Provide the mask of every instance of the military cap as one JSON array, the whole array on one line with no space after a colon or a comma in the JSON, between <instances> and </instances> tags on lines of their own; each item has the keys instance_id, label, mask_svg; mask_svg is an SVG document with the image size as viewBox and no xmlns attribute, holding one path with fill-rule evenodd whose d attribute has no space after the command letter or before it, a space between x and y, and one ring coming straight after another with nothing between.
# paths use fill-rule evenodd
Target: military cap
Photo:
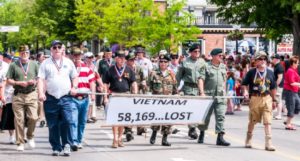
<instances>
[{"instance_id":1,"label":"military cap","mask_svg":"<svg viewBox=\"0 0 300 161\"><path fill-rule=\"evenodd\" d=\"M262 51L258 51L257 53L256 51L255 58L256 59L263 57L267 57L267 56L266 52Z\"/></svg>"},{"instance_id":2,"label":"military cap","mask_svg":"<svg viewBox=\"0 0 300 161\"><path fill-rule=\"evenodd\" d=\"M199 44L194 44L189 48L189 52L191 52L197 49L200 49L201 51L201 48Z\"/></svg>"},{"instance_id":3,"label":"military cap","mask_svg":"<svg viewBox=\"0 0 300 161\"><path fill-rule=\"evenodd\" d=\"M276 58L274 59L280 59L280 55L278 54L275 54L273 57L272 55L272 59Z\"/></svg>"},{"instance_id":4,"label":"military cap","mask_svg":"<svg viewBox=\"0 0 300 161\"><path fill-rule=\"evenodd\" d=\"M126 56L126 60L136 59L135 58L135 54L132 52L131 52Z\"/></svg>"},{"instance_id":5,"label":"military cap","mask_svg":"<svg viewBox=\"0 0 300 161\"><path fill-rule=\"evenodd\" d=\"M79 55L83 53L82 52L79 48L75 47L73 48L72 49L71 54L75 55Z\"/></svg>"},{"instance_id":6,"label":"military cap","mask_svg":"<svg viewBox=\"0 0 300 161\"><path fill-rule=\"evenodd\" d=\"M62 42L59 40L53 40L51 44L51 48L52 47L58 44L61 45L62 45Z\"/></svg>"},{"instance_id":7,"label":"military cap","mask_svg":"<svg viewBox=\"0 0 300 161\"><path fill-rule=\"evenodd\" d=\"M22 45L20 46L19 47L19 52L22 52L29 51L29 49L27 45Z\"/></svg>"},{"instance_id":8,"label":"military cap","mask_svg":"<svg viewBox=\"0 0 300 161\"><path fill-rule=\"evenodd\" d=\"M210 54L212 56L214 56L222 53L224 51L220 48L216 48L212 50Z\"/></svg>"},{"instance_id":9,"label":"military cap","mask_svg":"<svg viewBox=\"0 0 300 161\"><path fill-rule=\"evenodd\" d=\"M116 57L125 57L125 52L123 51L117 51L115 54Z\"/></svg>"},{"instance_id":10,"label":"military cap","mask_svg":"<svg viewBox=\"0 0 300 161\"><path fill-rule=\"evenodd\" d=\"M164 60L162 59L169 61L170 61L170 58L166 55L160 55L159 58L159 60Z\"/></svg>"},{"instance_id":11,"label":"military cap","mask_svg":"<svg viewBox=\"0 0 300 161\"><path fill-rule=\"evenodd\" d=\"M7 53L4 53L3 56L4 58L13 59L13 56Z\"/></svg>"},{"instance_id":12,"label":"military cap","mask_svg":"<svg viewBox=\"0 0 300 161\"><path fill-rule=\"evenodd\" d=\"M105 47L104 50L104 52L112 52L111 48L107 47Z\"/></svg>"},{"instance_id":13,"label":"military cap","mask_svg":"<svg viewBox=\"0 0 300 161\"><path fill-rule=\"evenodd\" d=\"M170 53L170 58L173 59L178 59L179 56L178 53Z\"/></svg>"},{"instance_id":14,"label":"military cap","mask_svg":"<svg viewBox=\"0 0 300 161\"><path fill-rule=\"evenodd\" d=\"M142 47L138 47L135 52L135 54L140 53L145 53L144 49Z\"/></svg>"}]
</instances>

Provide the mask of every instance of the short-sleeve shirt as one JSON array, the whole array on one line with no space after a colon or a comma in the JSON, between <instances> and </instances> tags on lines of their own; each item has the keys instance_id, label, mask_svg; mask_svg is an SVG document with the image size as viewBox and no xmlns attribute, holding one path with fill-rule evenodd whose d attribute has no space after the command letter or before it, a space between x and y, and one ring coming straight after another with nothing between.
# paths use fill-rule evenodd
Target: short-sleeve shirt
<instances>
[{"instance_id":1,"label":"short-sleeve shirt","mask_svg":"<svg viewBox=\"0 0 300 161\"><path fill-rule=\"evenodd\" d=\"M300 77L296 69L294 69L290 67L287 71L285 75L284 84L283 88L286 90L289 90L296 93L297 91L298 93L299 87L297 86L292 86L291 83L298 82L300 82Z\"/></svg>"},{"instance_id":2,"label":"short-sleeve shirt","mask_svg":"<svg viewBox=\"0 0 300 161\"><path fill-rule=\"evenodd\" d=\"M4 94L5 99L6 103L6 104L11 103L12 103L12 99L14 90L13 86L9 84L6 84ZM0 61L1 67L0 74L1 84L6 80L7 80L6 76L8 71L9 66L6 62L2 61Z\"/></svg>"},{"instance_id":3,"label":"short-sleeve shirt","mask_svg":"<svg viewBox=\"0 0 300 161\"><path fill-rule=\"evenodd\" d=\"M38 74L38 65L35 61L31 61L31 60L26 64L22 64L21 66L21 62L22 61L18 60L17 61L10 64L7 74L7 79L12 79L16 81L27 81L32 80L37 78ZM26 87L23 87L18 85L14 85L15 91L23 93L27 93L27 92L35 90L36 86L37 85L30 85ZM25 74L26 73L28 74Z\"/></svg>"},{"instance_id":4,"label":"short-sleeve shirt","mask_svg":"<svg viewBox=\"0 0 300 161\"><path fill-rule=\"evenodd\" d=\"M258 76L257 71L256 73L257 68L252 68L254 69L249 70L246 75L241 84L246 86L249 85L249 94L270 94L270 90L272 90L276 88L276 83L273 71L269 70L271 69L266 69L265 73L266 71L265 81ZM256 76L256 78L258 79L254 80ZM264 85L263 83L264 81Z\"/></svg>"},{"instance_id":5,"label":"short-sleeve shirt","mask_svg":"<svg viewBox=\"0 0 300 161\"><path fill-rule=\"evenodd\" d=\"M233 91L234 89L235 81L231 78L230 77L227 81L227 88L230 90L228 91Z\"/></svg>"},{"instance_id":6,"label":"short-sleeve shirt","mask_svg":"<svg viewBox=\"0 0 300 161\"><path fill-rule=\"evenodd\" d=\"M130 87L132 83L136 81L136 77L134 71L127 66L122 67L125 68L121 78L119 78L119 76L117 72L118 68L117 69L115 64L114 66L111 66L107 72L105 74L103 78L103 83L107 84L111 84L110 85L109 89L113 92L121 93L122 92L126 92L130 91Z\"/></svg>"},{"instance_id":7,"label":"short-sleeve shirt","mask_svg":"<svg viewBox=\"0 0 300 161\"><path fill-rule=\"evenodd\" d=\"M78 88L77 92L85 93L86 92L90 92L90 83L95 81L95 76L93 71L83 63L81 63L80 66L78 66L76 67L79 74L78 79Z\"/></svg>"},{"instance_id":8,"label":"short-sleeve shirt","mask_svg":"<svg viewBox=\"0 0 300 161\"><path fill-rule=\"evenodd\" d=\"M77 71L73 62L67 58L63 57L62 61L62 66L59 72L51 57L45 60L44 60L40 67L38 75L39 78L45 79L46 83L46 89L47 93L53 96L58 99L66 95L70 92L71 88L71 80L76 77L78 76L78 75ZM61 62L57 62L58 65Z\"/></svg>"},{"instance_id":9,"label":"short-sleeve shirt","mask_svg":"<svg viewBox=\"0 0 300 161\"><path fill-rule=\"evenodd\" d=\"M277 63L274 67L274 71L275 81L279 80L278 79L278 75L281 74L282 74L282 77L284 73L284 69L283 66L279 63ZM284 81L283 77L279 85L279 87L281 87L282 89L283 85L283 79Z\"/></svg>"},{"instance_id":10,"label":"short-sleeve shirt","mask_svg":"<svg viewBox=\"0 0 300 161\"><path fill-rule=\"evenodd\" d=\"M113 59L108 59L110 60L106 59L101 59L103 60L100 60L97 71L102 78L103 74L104 76L105 74L111 66L113 66L115 63Z\"/></svg>"}]
</instances>

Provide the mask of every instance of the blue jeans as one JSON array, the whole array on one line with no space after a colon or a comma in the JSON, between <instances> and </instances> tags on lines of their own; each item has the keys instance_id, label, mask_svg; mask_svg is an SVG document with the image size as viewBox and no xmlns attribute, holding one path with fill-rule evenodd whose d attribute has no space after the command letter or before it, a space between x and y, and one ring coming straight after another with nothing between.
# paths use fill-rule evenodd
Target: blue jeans
<instances>
[{"instance_id":1,"label":"blue jeans","mask_svg":"<svg viewBox=\"0 0 300 161\"><path fill-rule=\"evenodd\" d=\"M73 127L75 123L73 118L73 114L74 110L78 110L76 108L74 109L75 106L71 96L64 96L59 99L57 99L49 94L45 94L47 98L44 104L45 115L49 130L49 141L51 145L53 150L61 151L64 147L67 143L68 144L72 145L73 141L72 132L72 127Z\"/></svg>"},{"instance_id":2,"label":"blue jeans","mask_svg":"<svg viewBox=\"0 0 300 161\"><path fill-rule=\"evenodd\" d=\"M72 100L77 109L76 112L73 113L74 122L75 122L74 126L72 128L73 140L73 144L76 145L77 145L82 142L82 140L84 132L87 119L87 114L89 106L89 97L87 97L81 100L74 98L72 98Z\"/></svg>"}]
</instances>

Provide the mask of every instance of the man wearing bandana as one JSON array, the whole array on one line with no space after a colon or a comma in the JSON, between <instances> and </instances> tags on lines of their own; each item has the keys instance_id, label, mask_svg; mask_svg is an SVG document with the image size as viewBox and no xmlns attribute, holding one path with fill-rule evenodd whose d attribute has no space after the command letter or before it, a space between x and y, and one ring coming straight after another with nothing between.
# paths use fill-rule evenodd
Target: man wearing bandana
<instances>
[{"instance_id":1,"label":"man wearing bandana","mask_svg":"<svg viewBox=\"0 0 300 161\"><path fill-rule=\"evenodd\" d=\"M273 71L267 69L267 62L268 58L266 53L263 51L259 51L255 56L256 68L251 69L246 75L242 83L243 87L244 93L245 98L250 97L249 108L250 110L248 128L245 145L246 148L253 148L251 143L253 134L254 127L256 123L260 123L262 119L263 121L265 133L265 150L270 151L276 151L272 144L271 139L271 132L272 110L272 102L276 102L276 83ZM247 88L247 87L249 87L249 94Z\"/></svg>"}]
</instances>

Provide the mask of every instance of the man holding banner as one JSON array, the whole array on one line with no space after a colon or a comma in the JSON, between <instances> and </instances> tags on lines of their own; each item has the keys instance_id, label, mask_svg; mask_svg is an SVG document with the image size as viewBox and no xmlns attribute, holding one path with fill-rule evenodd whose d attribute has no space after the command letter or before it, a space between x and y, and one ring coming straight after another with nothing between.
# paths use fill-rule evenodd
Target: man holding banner
<instances>
[{"instance_id":1,"label":"man holding banner","mask_svg":"<svg viewBox=\"0 0 300 161\"><path fill-rule=\"evenodd\" d=\"M168 70L168 64L170 60L166 55L161 55L159 58L159 69L152 72L151 73L149 79L149 83L150 91L155 95L170 95L175 94L177 93L176 80L174 72L170 70ZM161 130L162 136L163 134L162 141L162 146L171 146L171 144L167 141L167 137L171 132L171 125L164 125L160 126L150 126L153 131L150 140L150 144L154 144L156 140L157 131Z\"/></svg>"},{"instance_id":2,"label":"man holding banner","mask_svg":"<svg viewBox=\"0 0 300 161\"><path fill-rule=\"evenodd\" d=\"M107 93L108 89L113 93L129 93L132 87L132 93L136 94L137 92L137 88L136 79L134 71L127 66L125 64L126 60L125 59L125 53L119 51L119 52L116 53L116 57L115 60L116 64L113 66L111 66L104 76L103 79L104 87L106 88L105 91ZM124 147L124 145L122 141L122 137L124 129L124 126L114 126L112 127L113 133L113 137L114 137L113 141L112 148L123 147ZM104 97L104 103L107 104L108 102L108 97L106 94Z\"/></svg>"},{"instance_id":3,"label":"man holding banner","mask_svg":"<svg viewBox=\"0 0 300 161\"><path fill-rule=\"evenodd\" d=\"M201 73L200 71L199 83L201 96L206 96L204 95L213 96L225 96L226 87L225 82L226 84L226 68L225 64L222 63L221 55L222 53L222 49L218 48L211 50L212 61L207 64L205 68L202 68ZM214 111L216 122L215 129L216 127L215 131L218 135L217 139L216 144L222 146L228 146L231 144L224 140L223 136L225 133L224 126L226 106L226 100L223 98L214 98L214 101L208 112L204 125L199 125L198 127L200 130L200 134L198 139L198 143L203 143L204 141L205 131L206 129L207 131L210 120L213 111Z\"/></svg>"},{"instance_id":4,"label":"man holding banner","mask_svg":"<svg viewBox=\"0 0 300 161\"><path fill-rule=\"evenodd\" d=\"M205 61L201 58L200 57L201 50L200 49L200 45L196 44L194 44L189 48L190 55L187 59L180 64L176 77L179 86L180 81L182 80L184 81L184 85L182 89L184 93L184 95L193 96L198 96L199 94L198 77L200 69L204 67L205 63ZM197 124L191 124L188 126L189 128L188 136L192 138L193 139L197 139L198 135L195 128L196 128Z\"/></svg>"}]
</instances>

